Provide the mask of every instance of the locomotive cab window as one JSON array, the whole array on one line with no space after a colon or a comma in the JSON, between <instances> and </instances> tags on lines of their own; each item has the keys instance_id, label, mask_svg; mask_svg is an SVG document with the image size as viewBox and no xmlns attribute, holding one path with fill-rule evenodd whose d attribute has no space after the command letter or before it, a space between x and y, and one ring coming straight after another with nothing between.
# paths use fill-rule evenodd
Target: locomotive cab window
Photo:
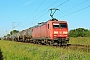
<instances>
[{"instance_id":1,"label":"locomotive cab window","mask_svg":"<svg viewBox=\"0 0 90 60\"><path fill-rule=\"evenodd\" d=\"M65 23L53 23L53 28L67 28L67 24Z\"/></svg>"},{"instance_id":2,"label":"locomotive cab window","mask_svg":"<svg viewBox=\"0 0 90 60\"><path fill-rule=\"evenodd\" d=\"M53 28L59 28L59 23L53 23Z\"/></svg>"},{"instance_id":3,"label":"locomotive cab window","mask_svg":"<svg viewBox=\"0 0 90 60\"><path fill-rule=\"evenodd\" d=\"M60 28L67 28L67 24L65 23L61 23L60 26Z\"/></svg>"}]
</instances>

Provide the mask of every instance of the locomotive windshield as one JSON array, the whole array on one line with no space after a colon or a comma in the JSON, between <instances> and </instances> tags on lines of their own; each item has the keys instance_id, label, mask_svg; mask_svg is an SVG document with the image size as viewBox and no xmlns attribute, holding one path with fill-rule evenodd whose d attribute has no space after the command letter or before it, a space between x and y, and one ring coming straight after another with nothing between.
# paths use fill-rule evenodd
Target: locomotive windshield
<instances>
[{"instance_id":1,"label":"locomotive windshield","mask_svg":"<svg viewBox=\"0 0 90 60\"><path fill-rule=\"evenodd\" d=\"M66 28L68 26L64 23L61 23L60 26L60 28Z\"/></svg>"},{"instance_id":2,"label":"locomotive windshield","mask_svg":"<svg viewBox=\"0 0 90 60\"><path fill-rule=\"evenodd\" d=\"M59 23L53 23L53 28L59 28L59 26L60 28Z\"/></svg>"},{"instance_id":3,"label":"locomotive windshield","mask_svg":"<svg viewBox=\"0 0 90 60\"><path fill-rule=\"evenodd\" d=\"M54 23L53 26L53 28L67 28L67 27L66 23L59 23L61 24L57 23L58 24Z\"/></svg>"}]
</instances>

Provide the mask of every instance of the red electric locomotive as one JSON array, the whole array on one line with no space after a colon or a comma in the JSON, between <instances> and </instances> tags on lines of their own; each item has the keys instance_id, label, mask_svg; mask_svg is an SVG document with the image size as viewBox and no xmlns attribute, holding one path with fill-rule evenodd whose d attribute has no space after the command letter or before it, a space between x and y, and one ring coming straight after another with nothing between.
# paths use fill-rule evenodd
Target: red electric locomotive
<instances>
[{"instance_id":1,"label":"red electric locomotive","mask_svg":"<svg viewBox=\"0 0 90 60\"><path fill-rule=\"evenodd\" d=\"M53 45L55 44L62 45L66 45L67 43L68 41L69 43L68 32L68 25L66 21L58 21L57 19L53 19L51 20L50 20L46 22L39 23L38 25L33 27L33 31L32 35L33 39L36 43L41 43Z\"/></svg>"}]
</instances>

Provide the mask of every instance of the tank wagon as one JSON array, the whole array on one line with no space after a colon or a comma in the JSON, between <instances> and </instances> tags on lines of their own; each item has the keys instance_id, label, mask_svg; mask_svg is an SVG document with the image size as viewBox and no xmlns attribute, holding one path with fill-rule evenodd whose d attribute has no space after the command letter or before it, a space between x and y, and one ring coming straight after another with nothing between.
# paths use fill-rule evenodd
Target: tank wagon
<instances>
[{"instance_id":1,"label":"tank wagon","mask_svg":"<svg viewBox=\"0 0 90 60\"><path fill-rule=\"evenodd\" d=\"M24 31L19 32L18 41L22 41L20 42L24 41L24 37L26 33L26 30L22 30Z\"/></svg>"},{"instance_id":2,"label":"tank wagon","mask_svg":"<svg viewBox=\"0 0 90 60\"><path fill-rule=\"evenodd\" d=\"M47 22L38 23L38 25L34 26L22 31L11 36L11 40L18 41L27 42L31 42L39 44L53 45L57 45L55 44L60 45L67 45L68 41L69 43L68 30L68 25L66 21L59 21L56 19L50 19L52 20L48 20Z\"/></svg>"},{"instance_id":3,"label":"tank wagon","mask_svg":"<svg viewBox=\"0 0 90 60\"><path fill-rule=\"evenodd\" d=\"M17 32L16 39L17 41L21 41L21 42L30 42L32 38L32 32L33 32L33 28L31 27L29 29L24 30L18 33ZM18 40L17 40L18 39Z\"/></svg>"}]
</instances>

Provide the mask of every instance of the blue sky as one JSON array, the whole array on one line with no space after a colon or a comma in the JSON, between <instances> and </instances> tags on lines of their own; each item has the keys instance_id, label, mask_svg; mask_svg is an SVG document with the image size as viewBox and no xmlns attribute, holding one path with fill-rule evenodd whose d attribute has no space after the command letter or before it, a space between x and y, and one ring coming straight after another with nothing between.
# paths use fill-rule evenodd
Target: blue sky
<instances>
[{"instance_id":1,"label":"blue sky","mask_svg":"<svg viewBox=\"0 0 90 60\"><path fill-rule=\"evenodd\" d=\"M83 28L90 29L90 25L89 27L90 23L90 0L0 0L0 37L2 37L10 32L12 29L12 22L16 22L14 23L13 24L14 28L15 27L14 29L21 31L21 30L28 29L28 28L34 26L35 24L36 26L38 22L45 22L49 20L50 18L51 20L50 13L49 9L52 8L56 8L60 9L60 11L56 11L55 15L53 16L59 20L66 20L68 22L69 30L77 28Z\"/></svg>"}]
</instances>

